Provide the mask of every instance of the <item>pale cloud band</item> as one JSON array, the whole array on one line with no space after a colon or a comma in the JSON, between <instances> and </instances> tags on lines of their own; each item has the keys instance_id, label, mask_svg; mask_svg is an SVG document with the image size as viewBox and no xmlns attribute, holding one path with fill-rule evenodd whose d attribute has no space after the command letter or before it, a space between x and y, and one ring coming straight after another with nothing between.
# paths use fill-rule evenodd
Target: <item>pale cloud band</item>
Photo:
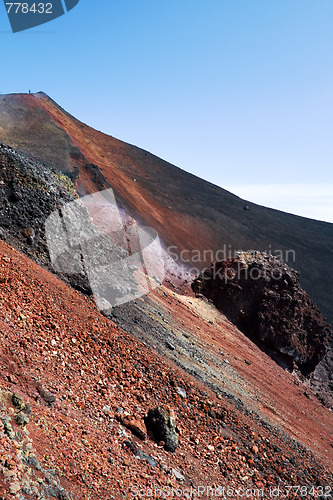
<instances>
[{"instance_id":1,"label":"pale cloud band","mask_svg":"<svg viewBox=\"0 0 333 500\"><path fill-rule=\"evenodd\" d=\"M225 189L250 202L308 218L320 220L333 223L333 183L307 184L287 184L282 183L276 184L271 183L269 184L232 185L224 186Z\"/></svg>"}]
</instances>

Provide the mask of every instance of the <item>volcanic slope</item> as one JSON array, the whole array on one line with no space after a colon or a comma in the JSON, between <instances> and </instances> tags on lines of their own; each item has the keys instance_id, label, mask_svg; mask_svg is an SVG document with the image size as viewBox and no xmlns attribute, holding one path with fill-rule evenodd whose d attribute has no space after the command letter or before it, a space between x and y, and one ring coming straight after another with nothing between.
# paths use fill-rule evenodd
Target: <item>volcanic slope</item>
<instances>
[{"instance_id":1,"label":"volcanic slope","mask_svg":"<svg viewBox=\"0 0 333 500\"><path fill-rule=\"evenodd\" d=\"M271 249L283 253L292 250L288 264L300 272L302 286L316 303L328 320L333 323L332 291L333 273L331 262L333 250L333 224L303 218L252 204L214 185L195 177L143 150L97 131L80 122L67 113L45 94L41 92L33 95L15 94L0 96L0 141L20 150L34 158L60 170L72 179L79 194L84 195L109 187L113 188L121 205L138 220L157 229L166 246L175 246L178 252L188 250L187 257L195 250L201 254L201 264L210 264L210 253L204 255L204 250L209 250L214 254L220 249L243 250L255 249L262 251ZM220 252L218 259L225 258ZM249 204L249 210L243 210Z\"/></svg>"},{"instance_id":2,"label":"volcanic slope","mask_svg":"<svg viewBox=\"0 0 333 500\"><path fill-rule=\"evenodd\" d=\"M331 467L333 462L331 436L332 414L315 400L306 396L290 375L278 367L226 320L209 304L205 310L204 302L178 295L166 288L155 291L154 301L159 302L162 298L172 311L183 317L183 331L189 338L195 334L188 326L201 322L206 336L213 321L218 321L220 334L225 336L223 357L229 357L232 369L249 373L249 386L270 370L275 372L266 382L274 397L275 423L269 424L266 416L270 410L259 398L253 398L251 404L238 404L236 399L217 394L125 332L98 312L90 298L85 297L4 243L0 242L1 363L0 378L0 492L3 499L52 497L66 499L139 498L138 487L176 488L202 485L223 488L261 488L268 498L270 486L303 485L317 497L332 481ZM144 418L150 409L158 406L169 407L176 415L179 445L174 453L165 451L162 444L155 443L145 435ZM228 391L234 377L225 363L227 373L224 383ZM248 364L244 363L245 352Z\"/></svg>"},{"instance_id":3,"label":"volcanic slope","mask_svg":"<svg viewBox=\"0 0 333 500\"><path fill-rule=\"evenodd\" d=\"M276 396L269 383L270 379L278 376L273 362L262 364L260 371L251 369L251 356L261 356L257 348L235 330L229 345L225 331L234 327L210 304L194 297L188 283L178 274L180 270L174 265L165 278L164 286L144 298L113 308L110 318L122 328L148 344L165 357L170 358L181 367L224 396L240 405L244 404L255 412L259 404L267 409L266 415L269 422L280 424L297 439L299 426L302 421L301 404L293 404ZM54 272L49 259L44 231L45 220L56 208L74 200L77 196L69 179L49 167L31 159L7 146L0 145L0 200L2 211L0 220L1 238L39 264ZM86 275L78 273L73 275L60 273L59 277L75 288L89 294L89 283ZM310 398L309 383L301 373L280 380L280 387L284 387L283 394L289 395L290 389L288 385L302 382L303 389ZM81 220L86 220L85 233L95 237L91 223L85 212L81 212ZM73 263L79 254L76 249L74 253L64 254L62 258ZM312 445L308 435L302 432L302 443ZM330 392L321 390L319 395L329 407L328 399L322 398ZM325 351L325 337L320 347ZM126 225L132 223L127 216ZM319 359L324 355L318 351ZM226 343L229 349L225 353ZM285 387L283 381L289 381ZM305 342L303 348L307 349Z\"/></svg>"}]
</instances>

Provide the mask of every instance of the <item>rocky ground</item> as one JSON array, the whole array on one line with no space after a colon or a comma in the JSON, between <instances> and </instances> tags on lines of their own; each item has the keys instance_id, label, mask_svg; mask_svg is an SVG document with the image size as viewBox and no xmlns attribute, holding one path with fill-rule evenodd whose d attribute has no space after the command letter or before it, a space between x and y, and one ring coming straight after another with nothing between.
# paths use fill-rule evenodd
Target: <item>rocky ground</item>
<instances>
[{"instance_id":1,"label":"rocky ground","mask_svg":"<svg viewBox=\"0 0 333 500\"><path fill-rule=\"evenodd\" d=\"M15 150L4 144L0 144L0 238L19 250L41 266L52 270L45 234L45 222L50 214L78 198L70 178L46 164L29 157L23 153ZM79 273L68 275L59 272L60 277L76 289L89 293L89 286L85 277Z\"/></svg>"},{"instance_id":2,"label":"rocky ground","mask_svg":"<svg viewBox=\"0 0 333 500\"><path fill-rule=\"evenodd\" d=\"M5 244L1 242L0 275L2 348L1 353L1 383L0 481L2 498L88 498L93 499L138 497L136 488L158 487L175 488L203 485L236 488L263 488L268 492L270 487L278 485L303 485L316 488L331 485L330 464L332 449L328 435L326 459L316 458L311 452L281 429L251 415L223 396L216 394L196 379L153 352L100 314L88 297L83 297L43 269L30 262ZM166 442L154 442L150 427L146 428L148 412L160 406L174 416L179 444L174 452L165 450ZM318 413L319 421L324 417Z\"/></svg>"}]
</instances>

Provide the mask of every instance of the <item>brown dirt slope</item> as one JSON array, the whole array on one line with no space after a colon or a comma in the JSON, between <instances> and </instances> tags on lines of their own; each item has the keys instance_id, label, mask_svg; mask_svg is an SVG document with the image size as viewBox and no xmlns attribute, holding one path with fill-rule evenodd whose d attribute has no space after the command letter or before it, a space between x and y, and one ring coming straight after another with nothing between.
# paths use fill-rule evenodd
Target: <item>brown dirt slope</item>
<instances>
[{"instance_id":1,"label":"brown dirt slope","mask_svg":"<svg viewBox=\"0 0 333 500\"><path fill-rule=\"evenodd\" d=\"M329 321L333 323L332 300L333 269L330 263L333 250L333 225L295 216L249 203L250 210L243 210L247 202L216 186L191 175L145 151L99 132L76 120L42 92L34 95L23 94L0 96L0 140L62 170L74 180L81 195L112 186L120 201L135 217L156 228L166 245L174 245L180 250L211 250L215 252L231 245L232 250L248 250L253 249L278 251L295 250L296 260L288 263L300 272L302 286L317 304ZM208 256L205 263L210 264ZM193 239L193 227L196 235Z\"/></svg>"},{"instance_id":2,"label":"brown dirt slope","mask_svg":"<svg viewBox=\"0 0 333 500\"><path fill-rule=\"evenodd\" d=\"M249 367L251 385L258 375L272 368L279 371L267 381L275 395L275 408L284 408L287 417L282 425L268 424L265 415L266 409L258 404L256 415L212 391L169 361L165 360L98 313L92 302L2 242L0 248L1 357L0 362L0 491L3 499L52 497L62 499L93 499L137 497L135 488L151 486L169 488L205 486L239 488L263 488L269 495L269 488L278 485L302 485L318 494L320 487L326 487L331 483L332 449L330 430L332 426L332 414L312 399L305 398L289 376L258 350L252 353L245 347L251 359ZM143 442L128 429L135 418L135 427L144 431L144 418L149 409L159 405L167 406L175 412L179 439L179 445L175 453L169 453L149 438ZM201 313L190 309L185 298L170 293L165 302L175 311L172 301L177 301L183 316L183 328L193 322L193 315ZM226 352L236 354L232 347L241 333L225 320L219 329L224 332ZM299 408L289 413L288 404ZM294 429L286 433L286 423Z\"/></svg>"}]
</instances>

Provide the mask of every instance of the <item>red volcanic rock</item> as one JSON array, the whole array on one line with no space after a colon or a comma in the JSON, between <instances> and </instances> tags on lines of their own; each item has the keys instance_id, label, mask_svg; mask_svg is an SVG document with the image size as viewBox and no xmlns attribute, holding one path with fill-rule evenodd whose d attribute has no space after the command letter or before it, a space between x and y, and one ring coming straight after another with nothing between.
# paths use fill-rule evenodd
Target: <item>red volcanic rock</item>
<instances>
[{"instance_id":1,"label":"red volcanic rock","mask_svg":"<svg viewBox=\"0 0 333 500\"><path fill-rule=\"evenodd\" d=\"M235 325L283 366L291 370L295 368L308 377L313 374L311 378L320 398L327 403L331 403L333 394L329 374L333 368L331 351L333 331L314 303L300 285L298 273L283 262L267 254L256 252L249 253L239 252L237 257L216 263L202 273L192 284L193 290L211 300Z\"/></svg>"}]
</instances>

